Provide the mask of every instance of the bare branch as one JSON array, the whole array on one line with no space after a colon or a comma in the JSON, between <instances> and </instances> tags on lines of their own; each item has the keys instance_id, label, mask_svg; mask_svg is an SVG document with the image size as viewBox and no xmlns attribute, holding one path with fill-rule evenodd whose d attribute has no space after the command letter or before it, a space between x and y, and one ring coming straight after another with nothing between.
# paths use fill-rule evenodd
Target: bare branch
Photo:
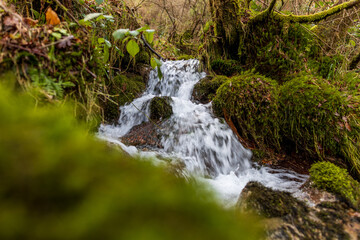
<instances>
[{"instance_id":1,"label":"bare branch","mask_svg":"<svg viewBox=\"0 0 360 240\"><path fill-rule=\"evenodd\" d=\"M349 9L359 4L360 0L352 0L330 8L330 9L313 14L309 15L285 15L278 13L274 13L274 16L282 20L286 20L294 23L296 22L301 23L318 22L327 18L346 9Z\"/></svg>"}]
</instances>

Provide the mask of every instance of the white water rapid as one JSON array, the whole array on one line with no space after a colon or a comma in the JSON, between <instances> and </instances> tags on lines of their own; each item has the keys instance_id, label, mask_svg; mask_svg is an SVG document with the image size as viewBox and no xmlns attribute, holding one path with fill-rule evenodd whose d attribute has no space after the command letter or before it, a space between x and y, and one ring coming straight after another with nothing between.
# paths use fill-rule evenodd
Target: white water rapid
<instances>
[{"instance_id":1,"label":"white water rapid","mask_svg":"<svg viewBox=\"0 0 360 240\"><path fill-rule=\"evenodd\" d=\"M227 124L212 115L211 110L211 103L206 105L191 102L191 97L194 85L206 75L198 71L199 63L196 59L186 61L168 61L163 63L161 69L164 76L162 80L158 79L156 71L151 71L147 89L142 96L136 99L131 103L120 108L121 115L117 125L102 125L99 130L99 137L107 141L119 144L124 150L133 155L149 156L154 157L159 156L180 159L185 165L184 176L192 176L209 185L217 194L224 206L230 207L235 204L241 191L249 181L258 181L268 187L298 194L300 193L299 187L309 178L291 171L275 169L264 167L256 167L250 161L252 153L243 147ZM168 96L172 98L173 116L161 125L161 138L162 149L154 149L150 152L143 152L133 147L126 146L120 142L119 138L125 135L135 126L148 121L150 100L156 96Z\"/></svg>"}]
</instances>

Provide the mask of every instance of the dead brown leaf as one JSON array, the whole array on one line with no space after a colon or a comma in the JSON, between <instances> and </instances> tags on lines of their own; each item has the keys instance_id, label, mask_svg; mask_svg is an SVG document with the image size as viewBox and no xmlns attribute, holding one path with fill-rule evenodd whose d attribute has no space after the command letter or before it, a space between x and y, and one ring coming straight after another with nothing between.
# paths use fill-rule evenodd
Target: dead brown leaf
<instances>
[{"instance_id":1,"label":"dead brown leaf","mask_svg":"<svg viewBox=\"0 0 360 240\"><path fill-rule=\"evenodd\" d=\"M55 11L53 11L51 7L49 7L46 12L46 18L47 24L49 24L55 26L59 24L60 24L60 20L58 16Z\"/></svg>"}]
</instances>

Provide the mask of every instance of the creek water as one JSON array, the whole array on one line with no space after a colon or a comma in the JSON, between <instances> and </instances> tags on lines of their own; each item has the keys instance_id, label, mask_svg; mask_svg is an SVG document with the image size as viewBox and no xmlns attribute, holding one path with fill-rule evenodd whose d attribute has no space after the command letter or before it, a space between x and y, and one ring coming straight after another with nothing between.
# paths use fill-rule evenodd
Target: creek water
<instances>
[{"instance_id":1,"label":"creek water","mask_svg":"<svg viewBox=\"0 0 360 240\"><path fill-rule=\"evenodd\" d=\"M195 84L207 75L199 70L199 63L196 59L183 61L167 61L160 67L164 77L162 81L158 79L157 71L151 71L146 91L131 103L121 107L121 114L117 125L101 125L98 134L100 138L119 145L129 154L150 158L155 162L160 158L175 159L182 162L185 167L182 173L185 177L192 177L205 184L215 191L217 197L225 207L230 207L235 204L242 190L249 181L258 181L270 188L290 192L296 195L301 194L299 187L307 180L308 176L298 174L292 171L259 166L251 162L251 151L243 147L228 125L221 120L213 116L210 103L205 105L191 101L192 92ZM144 151L131 146L124 145L119 139L125 135L135 126L148 121L150 100L156 96L169 96L172 100L173 115L159 126L161 135L161 148Z\"/></svg>"}]
</instances>

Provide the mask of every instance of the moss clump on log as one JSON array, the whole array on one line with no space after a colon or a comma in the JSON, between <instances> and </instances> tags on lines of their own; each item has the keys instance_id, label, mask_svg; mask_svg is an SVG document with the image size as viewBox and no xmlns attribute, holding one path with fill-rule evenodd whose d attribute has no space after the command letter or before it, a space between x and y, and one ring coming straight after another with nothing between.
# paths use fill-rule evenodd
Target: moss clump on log
<instances>
[{"instance_id":1,"label":"moss clump on log","mask_svg":"<svg viewBox=\"0 0 360 240\"><path fill-rule=\"evenodd\" d=\"M134 75L117 75L111 82L109 79L106 85L108 89L109 99L105 99L103 102L104 114L104 119L109 123L115 123L119 119L120 113L119 107L131 102L142 93L145 89L145 84L141 76Z\"/></svg>"},{"instance_id":2,"label":"moss clump on log","mask_svg":"<svg viewBox=\"0 0 360 240\"><path fill-rule=\"evenodd\" d=\"M216 76L208 76L201 80L194 86L193 95L194 100L198 101L204 104L208 103L216 96L216 92L219 87L228 80L229 80L229 78L225 76L218 75Z\"/></svg>"},{"instance_id":3,"label":"moss clump on log","mask_svg":"<svg viewBox=\"0 0 360 240\"><path fill-rule=\"evenodd\" d=\"M154 121L164 120L170 118L173 113L172 107L170 103L172 101L171 97L155 97L151 100L150 105L150 119Z\"/></svg>"},{"instance_id":4,"label":"moss clump on log","mask_svg":"<svg viewBox=\"0 0 360 240\"><path fill-rule=\"evenodd\" d=\"M314 183L317 188L325 190L335 194L340 197L344 199L354 208L359 209L360 205L360 183L355 180L350 176L346 170L337 166L332 163L328 162L317 162L319 163L313 164L310 170L310 178Z\"/></svg>"},{"instance_id":5,"label":"moss clump on log","mask_svg":"<svg viewBox=\"0 0 360 240\"><path fill-rule=\"evenodd\" d=\"M360 132L359 121L360 117L358 108L360 103L360 99L339 91L323 79L309 76L301 76L286 83L280 88L279 101L279 113L282 136L295 143L297 148L315 157L323 159L327 156L339 156L348 161L355 174L360 175L360 157L359 142Z\"/></svg>"},{"instance_id":6,"label":"moss clump on log","mask_svg":"<svg viewBox=\"0 0 360 240\"><path fill-rule=\"evenodd\" d=\"M250 72L248 72L241 75L233 77L224 83L217 91L216 96L213 100L213 108L216 115L224 117L233 121L240 135L246 139L252 140L259 146L269 145L279 149L279 126L277 120L277 82L263 76Z\"/></svg>"}]
</instances>

